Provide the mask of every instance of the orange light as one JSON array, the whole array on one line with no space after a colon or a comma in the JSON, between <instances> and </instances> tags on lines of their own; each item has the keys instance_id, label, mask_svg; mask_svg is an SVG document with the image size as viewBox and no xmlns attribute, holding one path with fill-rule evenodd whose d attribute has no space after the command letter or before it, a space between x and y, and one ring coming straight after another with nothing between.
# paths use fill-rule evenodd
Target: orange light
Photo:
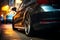
<instances>
[{"instance_id":1,"label":"orange light","mask_svg":"<svg viewBox=\"0 0 60 40\"><path fill-rule=\"evenodd\" d=\"M3 17L3 14L0 15Z\"/></svg>"},{"instance_id":2,"label":"orange light","mask_svg":"<svg viewBox=\"0 0 60 40\"><path fill-rule=\"evenodd\" d=\"M2 11L8 11L9 10L9 6L7 5L6 5L2 7Z\"/></svg>"}]
</instances>

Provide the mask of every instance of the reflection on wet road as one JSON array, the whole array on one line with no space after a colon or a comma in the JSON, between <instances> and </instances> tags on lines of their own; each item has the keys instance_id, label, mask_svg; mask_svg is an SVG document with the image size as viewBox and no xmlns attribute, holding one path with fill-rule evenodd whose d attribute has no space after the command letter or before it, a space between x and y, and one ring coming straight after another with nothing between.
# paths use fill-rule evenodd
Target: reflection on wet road
<instances>
[{"instance_id":1,"label":"reflection on wet road","mask_svg":"<svg viewBox=\"0 0 60 40\"><path fill-rule=\"evenodd\" d=\"M7 25L3 24L5 25L1 25L1 29L2 29L1 31L2 35L1 40L21 40L21 39L18 34L14 31L13 32L12 25L10 24Z\"/></svg>"},{"instance_id":2,"label":"reflection on wet road","mask_svg":"<svg viewBox=\"0 0 60 40\"><path fill-rule=\"evenodd\" d=\"M24 34L19 32L12 29L12 24L3 24L1 25L0 26L0 40L42 40L44 39L36 38L28 37Z\"/></svg>"}]
</instances>

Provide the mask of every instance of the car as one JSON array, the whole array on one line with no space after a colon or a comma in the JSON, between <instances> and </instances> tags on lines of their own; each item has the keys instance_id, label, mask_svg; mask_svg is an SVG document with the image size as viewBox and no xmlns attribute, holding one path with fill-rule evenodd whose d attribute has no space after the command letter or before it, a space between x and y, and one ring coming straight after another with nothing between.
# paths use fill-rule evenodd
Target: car
<instances>
[{"instance_id":1,"label":"car","mask_svg":"<svg viewBox=\"0 0 60 40\"><path fill-rule=\"evenodd\" d=\"M43 32L56 32L60 30L58 30L60 27L60 7L59 9L57 5L46 4L42 4L38 5L34 4L35 5L31 4L33 5L26 7L23 11L19 11L13 18L13 25L12 23L13 27L14 30L19 29L17 30L21 29L19 27L24 27L25 34L29 36L31 36L34 32L34 31L38 32L36 31ZM19 25L20 26L18 26L18 25ZM21 25L22 25L23 26L21 26Z\"/></svg>"},{"instance_id":2,"label":"car","mask_svg":"<svg viewBox=\"0 0 60 40\"><path fill-rule=\"evenodd\" d=\"M6 15L6 22L8 23L12 23L12 19L13 17L16 13L16 7L12 7L10 12Z\"/></svg>"},{"instance_id":3,"label":"car","mask_svg":"<svg viewBox=\"0 0 60 40\"><path fill-rule=\"evenodd\" d=\"M11 15L7 15L6 18L6 23L12 23L12 19L13 15L9 14Z\"/></svg>"}]
</instances>

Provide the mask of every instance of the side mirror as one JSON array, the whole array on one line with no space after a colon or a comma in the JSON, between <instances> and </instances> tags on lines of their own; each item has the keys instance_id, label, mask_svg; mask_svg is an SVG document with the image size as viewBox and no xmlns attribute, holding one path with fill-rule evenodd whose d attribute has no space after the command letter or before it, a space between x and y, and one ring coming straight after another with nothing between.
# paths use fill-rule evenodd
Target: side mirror
<instances>
[{"instance_id":1,"label":"side mirror","mask_svg":"<svg viewBox=\"0 0 60 40\"><path fill-rule=\"evenodd\" d=\"M15 11L16 11L16 7L13 7L12 10Z\"/></svg>"}]
</instances>

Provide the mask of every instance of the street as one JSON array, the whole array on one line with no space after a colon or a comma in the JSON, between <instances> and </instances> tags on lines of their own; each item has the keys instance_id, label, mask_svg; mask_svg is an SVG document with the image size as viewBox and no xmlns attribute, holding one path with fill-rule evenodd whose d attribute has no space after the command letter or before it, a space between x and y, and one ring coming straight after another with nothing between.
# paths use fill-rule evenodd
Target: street
<instances>
[{"instance_id":1,"label":"street","mask_svg":"<svg viewBox=\"0 0 60 40\"><path fill-rule=\"evenodd\" d=\"M0 40L60 40L60 1L58 0L0 0Z\"/></svg>"},{"instance_id":2,"label":"street","mask_svg":"<svg viewBox=\"0 0 60 40\"><path fill-rule=\"evenodd\" d=\"M23 33L21 33L12 29L12 24L1 24L0 27L0 40L44 40L44 39L33 37L28 37Z\"/></svg>"}]
</instances>

